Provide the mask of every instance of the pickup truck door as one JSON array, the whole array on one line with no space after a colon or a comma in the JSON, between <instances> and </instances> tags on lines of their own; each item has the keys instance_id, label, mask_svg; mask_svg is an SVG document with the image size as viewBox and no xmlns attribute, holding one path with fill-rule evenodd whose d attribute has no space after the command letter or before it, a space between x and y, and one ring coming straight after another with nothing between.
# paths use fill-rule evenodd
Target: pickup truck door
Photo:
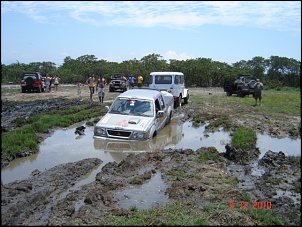
<instances>
[{"instance_id":1,"label":"pickup truck door","mask_svg":"<svg viewBox=\"0 0 302 227\"><path fill-rule=\"evenodd\" d=\"M166 120L167 116L167 110L165 106L164 101L162 96L160 96L155 100L156 114L157 128L157 130L162 129L165 125ZM158 113L159 111L163 113Z\"/></svg>"}]
</instances>

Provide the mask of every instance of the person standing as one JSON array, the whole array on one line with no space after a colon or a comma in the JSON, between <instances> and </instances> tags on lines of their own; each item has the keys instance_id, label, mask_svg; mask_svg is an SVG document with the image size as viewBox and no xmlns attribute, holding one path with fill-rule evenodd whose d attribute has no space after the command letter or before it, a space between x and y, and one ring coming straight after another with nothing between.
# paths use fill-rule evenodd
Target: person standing
<instances>
[{"instance_id":1,"label":"person standing","mask_svg":"<svg viewBox=\"0 0 302 227\"><path fill-rule=\"evenodd\" d=\"M57 91L59 84L59 80L61 79L57 76L55 76L54 79L54 87L55 91Z\"/></svg>"},{"instance_id":2,"label":"person standing","mask_svg":"<svg viewBox=\"0 0 302 227\"><path fill-rule=\"evenodd\" d=\"M134 88L134 84L136 79L132 74L131 77L130 75L128 79L129 81L130 89L133 89Z\"/></svg>"},{"instance_id":3,"label":"person standing","mask_svg":"<svg viewBox=\"0 0 302 227\"><path fill-rule=\"evenodd\" d=\"M140 75L138 77L138 88L142 88L143 81L143 77L144 76Z\"/></svg>"},{"instance_id":4,"label":"person standing","mask_svg":"<svg viewBox=\"0 0 302 227\"><path fill-rule=\"evenodd\" d=\"M49 78L50 82L49 87L49 92L51 92L52 86L53 82L54 84L54 79L53 75L50 75Z\"/></svg>"},{"instance_id":5,"label":"person standing","mask_svg":"<svg viewBox=\"0 0 302 227\"><path fill-rule=\"evenodd\" d=\"M77 81L77 93L80 99L81 102L82 100L82 95L81 97L82 90L82 86L83 86L81 82L79 81Z\"/></svg>"},{"instance_id":6,"label":"person standing","mask_svg":"<svg viewBox=\"0 0 302 227\"><path fill-rule=\"evenodd\" d=\"M257 106L257 101L259 98L259 105L261 106L262 99L262 95L263 83L260 82L260 79L256 79L255 90L254 96L255 102L255 106Z\"/></svg>"},{"instance_id":7,"label":"person standing","mask_svg":"<svg viewBox=\"0 0 302 227\"><path fill-rule=\"evenodd\" d=\"M97 86L96 84L98 91L98 96L101 103L103 103L105 94L105 86L107 83L106 81L102 76L101 74L100 77L97 81Z\"/></svg>"},{"instance_id":8,"label":"person standing","mask_svg":"<svg viewBox=\"0 0 302 227\"><path fill-rule=\"evenodd\" d=\"M87 84L89 88L90 92L90 99L91 103L93 101L92 97L94 93L95 89L95 79L94 75L92 76L90 76L86 81Z\"/></svg>"},{"instance_id":9,"label":"person standing","mask_svg":"<svg viewBox=\"0 0 302 227\"><path fill-rule=\"evenodd\" d=\"M45 80L46 88L46 92L49 92L50 90L49 91L50 87L50 78L48 74L47 73Z\"/></svg>"}]
</instances>

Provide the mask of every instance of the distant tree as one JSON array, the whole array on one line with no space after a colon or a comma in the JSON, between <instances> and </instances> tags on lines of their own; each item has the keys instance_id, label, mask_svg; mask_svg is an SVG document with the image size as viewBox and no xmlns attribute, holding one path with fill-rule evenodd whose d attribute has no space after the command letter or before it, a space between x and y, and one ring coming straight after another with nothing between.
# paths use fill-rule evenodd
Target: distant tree
<instances>
[{"instance_id":1,"label":"distant tree","mask_svg":"<svg viewBox=\"0 0 302 227\"><path fill-rule=\"evenodd\" d=\"M103 59L99 60L93 55L84 55L74 59L69 56L65 57L62 65L58 67L52 62L32 62L28 64L21 63L17 60L14 64L7 65L1 64L1 79L2 83L11 82L19 83L23 71L37 71L43 74L56 74L60 76L62 83L74 83L78 80L82 81L86 81L87 77L93 74L96 76L102 75L108 80L114 73L122 73L126 75L132 75L137 76L140 74L147 78L152 71L173 71L184 72L187 86L222 86L225 79L230 79L235 77L240 74L250 74L256 76L266 83L266 87L279 87L283 86L300 87L301 73L301 62L297 60L290 58L275 56L271 56L268 60L258 55L249 61L243 60L231 64L215 61L209 58L200 58L183 60L169 59L169 63L160 56L162 55L153 53L145 56L139 60L135 59L130 60L126 60L120 63L114 62L109 62ZM143 80L147 83L149 80Z\"/></svg>"}]
</instances>

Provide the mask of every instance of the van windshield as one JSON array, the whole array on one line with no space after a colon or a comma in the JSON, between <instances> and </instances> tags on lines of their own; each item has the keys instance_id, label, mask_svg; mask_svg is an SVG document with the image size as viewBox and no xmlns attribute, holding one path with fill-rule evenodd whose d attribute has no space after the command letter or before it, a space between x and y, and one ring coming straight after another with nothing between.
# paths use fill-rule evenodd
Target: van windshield
<instances>
[{"instance_id":1,"label":"van windshield","mask_svg":"<svg viewBox=\"0 0 302 227\"><path fill-rule=\"evenodd\" d=\"M155 84L172 84L172 76L170 75L156 75L155 78Z\"/></svg>"}]
</instances>

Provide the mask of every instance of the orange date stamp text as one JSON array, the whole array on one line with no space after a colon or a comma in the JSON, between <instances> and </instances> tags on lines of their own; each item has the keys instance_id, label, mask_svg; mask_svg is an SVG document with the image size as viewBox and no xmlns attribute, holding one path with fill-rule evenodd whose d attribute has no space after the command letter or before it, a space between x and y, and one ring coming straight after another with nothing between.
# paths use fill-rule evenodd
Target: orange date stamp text
<instances>
[{"instance_id":1,"label":"orange date stamp text","mask_svg":"<svg viewBox=\"0 0 302 227\"><path fill-rule=\"evenodd\" d=\"M231 209L237 208L247 210L251 208L251 209L256 210L268 210L272 209L272 203L269 201L254 201L251 203L250 203L246 201L240 201L236 203L236 202L232 200L229 203L230 210Z\"/></svg>"}]
</instances>

